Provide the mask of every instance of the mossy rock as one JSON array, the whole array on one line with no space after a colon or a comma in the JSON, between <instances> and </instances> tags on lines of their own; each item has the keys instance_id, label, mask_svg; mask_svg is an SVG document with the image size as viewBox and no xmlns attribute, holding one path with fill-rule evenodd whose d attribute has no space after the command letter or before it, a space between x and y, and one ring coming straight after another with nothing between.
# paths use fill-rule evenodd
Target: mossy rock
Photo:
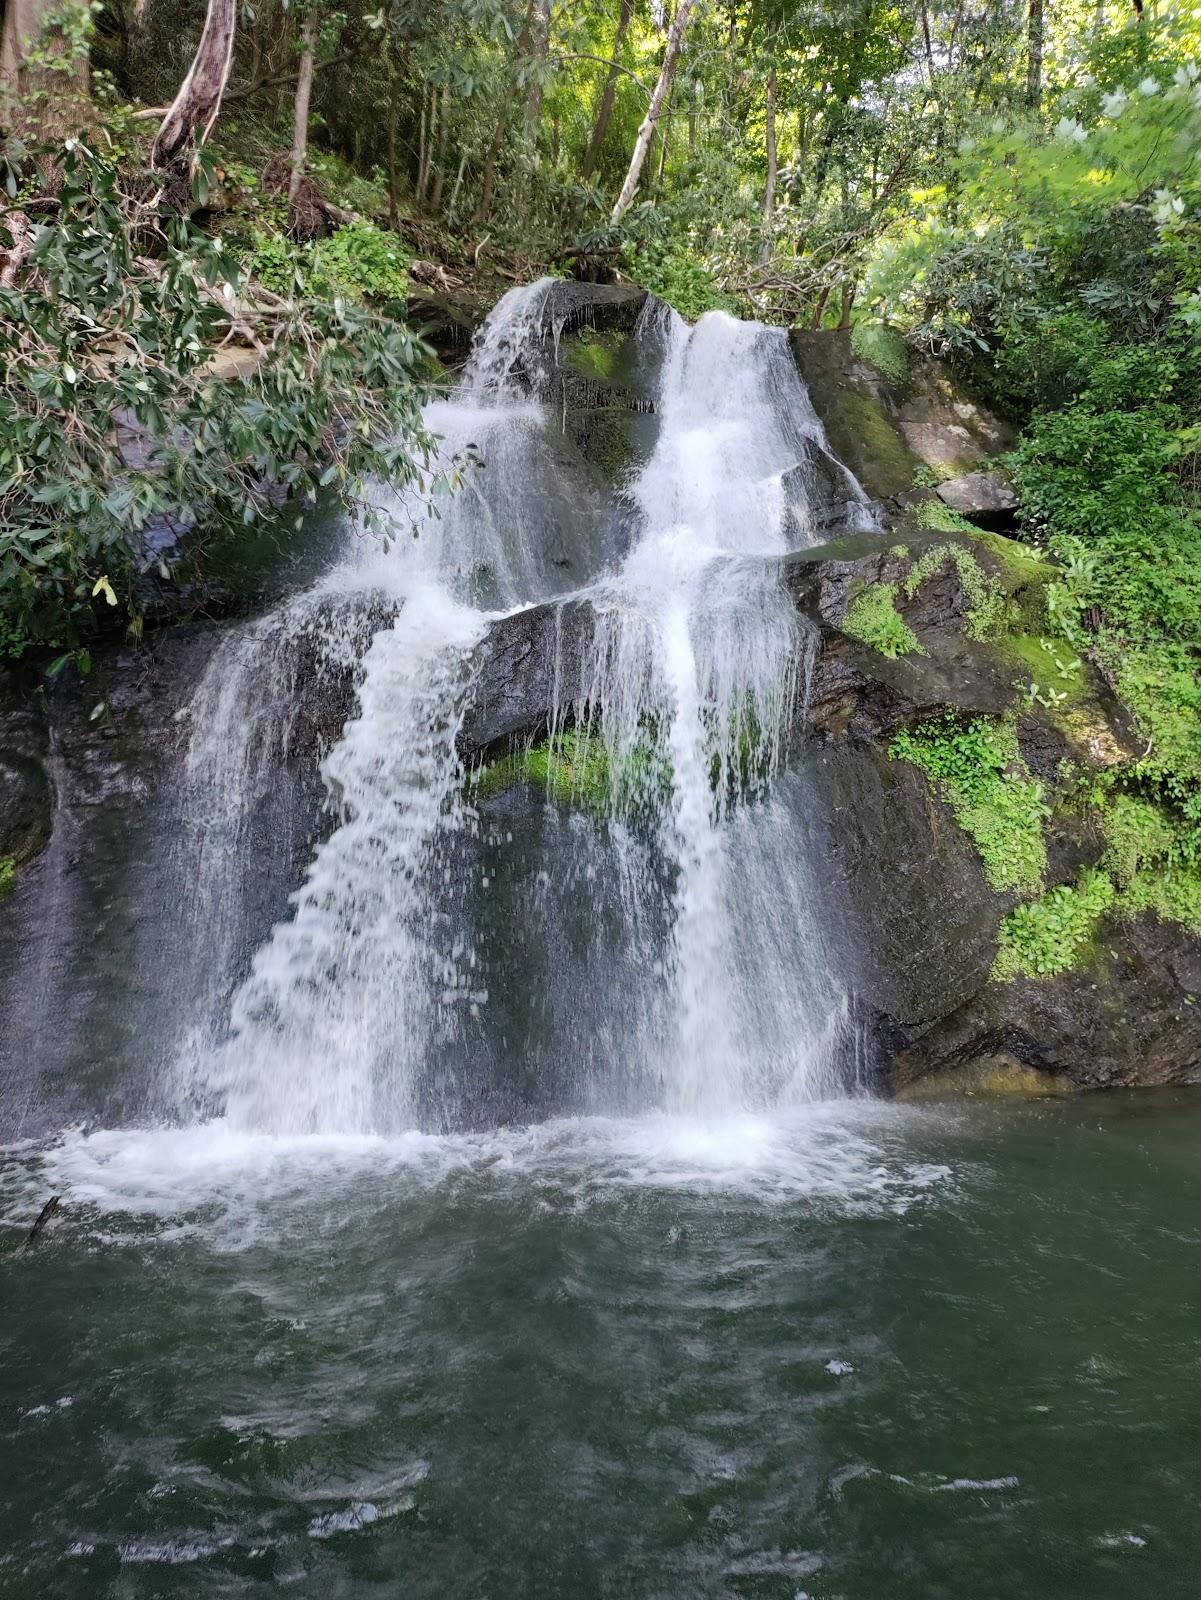
<instances>
[{"instance_id":1,"label":"mossy rock","mask_svg":"<svg viewBox=\"0 0 1201 1600\"><path fill-rule=\"evenodd\" d=\"M901 1085L895 1090L895 1097L900 1100L920 1102L972 1097L1011 1099L1061 1097L1074 1092L1071 1084L1064 1079L1024 1064L1006 1053L981 1057L960 1067L936 1072Z\"/></svg>"}]
</instances>

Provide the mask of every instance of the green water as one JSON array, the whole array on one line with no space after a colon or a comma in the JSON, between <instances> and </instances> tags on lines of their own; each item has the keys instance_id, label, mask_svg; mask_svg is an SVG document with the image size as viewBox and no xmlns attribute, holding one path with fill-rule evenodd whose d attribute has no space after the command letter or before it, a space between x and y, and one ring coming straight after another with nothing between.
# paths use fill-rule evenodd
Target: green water
<instances>
[{"instance_id":1,"label":"green water","mask_svg":"<svg viewBox=\"0 0 1201 1600\"><path fill-rule=\"evenodd\" d=\"M738 1597L772 1600L1165 1600L1197 1594L1201 1537L1201 1098L1150 1094L1051 1103L817 1111L788 1125L568 1124L459 1140L277 1145L210 1132L110 1136L5 1152L0 1177L8 1221L0 1267L0 1590L4 1596L398 1596L501 1600ZM36 1251L17 1248L50 1185L65 1202Z\"/></svg>"}]
</instances>

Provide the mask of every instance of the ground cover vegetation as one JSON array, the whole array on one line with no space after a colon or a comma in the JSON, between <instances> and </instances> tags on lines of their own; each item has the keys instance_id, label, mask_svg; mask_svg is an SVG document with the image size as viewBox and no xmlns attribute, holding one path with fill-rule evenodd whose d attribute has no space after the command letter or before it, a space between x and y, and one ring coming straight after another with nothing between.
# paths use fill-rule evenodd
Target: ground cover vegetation
<instances>
[{"instance_id":1,"label":"ground cover vegetation","mask_svg":"<svg viewBox=\"0 0 1201 1600\"><path fill-rule=\"evenodd\" d=\"M1022 625L1038 696L1054 709L1091 661L1133 714L1141 751L1089 800L1119 837L1133 815L1154 817L1155 851L1131 874L1121 846L1103 873L1118 898L1194 919L1201 810L1201 7L1112 0L996 0L982 8L959 0L587 0L255 0L8 0L0 71L0 652L86 662L87 641L103 625L143 626L145 572L174 560L163 526L240 530L269 518L288 528L316 496L360 503L371 480L412 483L427 461L419 407L435 370L415 328L431 302L493 292L542 270L628 274L694 317L713 307L814 328L839 328L897 384L922 355L943 357L1020 431L1010 467L1021 495L1019 536L1046 562L1045 614ZM996 764L1008 734L972 727L983 802L940 734L912 733L921 763L977 819L1034 804L1011 760ZM1033 902L1004 937L1015 950L1105 899L1094 880ZM900 590L858 596L851 625L891 654L913 650ZM991 847L990 872L1036 893L1037 855L1025 833L1016 855ZM972 629L983 640L998 631L997 597L955 556L973 590Z\"/></svg>"}]
</instances>

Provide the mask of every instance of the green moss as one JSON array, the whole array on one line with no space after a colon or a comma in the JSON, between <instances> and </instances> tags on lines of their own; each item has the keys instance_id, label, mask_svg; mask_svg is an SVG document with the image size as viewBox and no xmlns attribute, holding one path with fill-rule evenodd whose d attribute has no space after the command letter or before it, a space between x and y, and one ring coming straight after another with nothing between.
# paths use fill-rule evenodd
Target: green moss
<instances>
[{"instance_id":1,"label":"green moss","mask_svg":"<svg viewBox=\"0 0 1201 1600\"><path fill-rule=\"evenodd\" d=\"M1082 658L1065 641L1026 634L1021 634L1005 640L1004 650L1029 681L1029 698L1051 709L1073 706L1089 697L1090 689Z\"/></svg>"},{"instance_id":2,"label":"green moss","mask_svg":"<svg viewBox=\"0 0 1201 1600\"><path fill-rule=\"evenodd\" d=\"M985 572L975 557L961 545L954 543L930 547L917 561L906 576L903 586L906 596L912 598L924 582L949 565L955 565L969 608L964 630L971 639L982 640L992 637L1005 626L1006 600L1001 586Z\"/></svg>"},{"instance_id":3,"label":"green moss","mask_svg":"<svg viewBox=\"0 0 1201 1600\"><path fill-rule=\"evenodd\" d=\"M650 797L660 798L670 787L673 773L649 734L618 758L595 728L588 726L565 730L488 764L469 775L468 782L473 799L484 800L521 782L541 786L556 803L583 807L594 812L636 809Z\"/></svg>"},{"instance_id":4,"label":"green moss","mask_svg":"<svg viewBox=\"0 0 1201 1600\"><path fill-rule=\"evenodd\" d=\"M990 975L1002 983L1018 976L1051 977L1078 965L1092 940L1101 917L1114 907L1118 893L1108 873L1091 869L1082 874L1076 885L1061 885L1033 903L1017 906L1005 919L998 935L998 952Z\"/></svg>"},{"instance_id":5,"label":"green moss","mask_svg":"<svg viewBox=\"0 0 1201 1600\"><path fill-rule=\"evenodd\" d=\"M851 466L870 493L880 496L905 493L911 482L915 460L897 429L889 420L878 400L845 383L837 388L836 397L841 413L838 423L831 422L832 441L840 456Z\"/></svg>"},{"instance_id":6,"label":"green moss","mask_svg":"<svg viewBox=\"0 0 1201 1600\"><path fill-rule=\"evenodd\" d=\"M969 533L974 543L992 555L1001 566L1004 586L1012 592L1020 588L1033 585L1041 589L1054 577L1054 568L1048 564L1039 551L1030 546L996 533L969 526L965 531Z\"/></svg>"},{"instance_id":7,"label":"green moss","mask_svg":"<svg viewBox=\"0 0 1201 1600\"><path fill-rule=\"evenodd\" d=\"M917 520L923 527L936 531L952 533L958 532L969 533L975 532L973 524L938 498L933 497L920 505L916 514Z\"/></svg>"},{"instance_id":8,"label":"green moss","mask_svg":"<svg viewBox=\"0 0 1201 1600\"><path fill-rule=\"evenodd\" d=\"M1042 785L1031 778L1019 753L1013 721L978 719L964 728L948 719L899 734L890 746L891 757L918 765L952 807L957 821L976 843L988 882L998 890L1015 889L1026 894L1038 892L1047 865L1042 823L1048 812Z\"/></svg>"},{"instance_id":9,"label":"green moss","mask_svg":"<svg viewBox=\"0 0 1201 1600\"><path fill-rule=\"evenodd\" d=\"M896 1091L896 1098L908 1101L929 1101L963 1096L996 1098L1013 1097L1023 1098L1064 1096L1074 1092L1071 1083L1062 1077L1027 1066L1011 1056L998 1055L978 1059L957 1068L928 1075L903 1086Z\"/></svg>"},{"instance_id":10,"label":"green moss","mask_svg":"<svg viewBox=\"0 0 1201 1600\"><path fill-rule=\"evenodd\" d=\"M915 489L926 488L936 488L941 484L959 475L959 468L949 463L928 464L924 463L915 469L913 476L913 485Z\"/></svg>"},{"instance_id":11,"label":"green moss","mask_svg":"<svg viewBox=\"0 0 1201 1600\"><path fill-rule=\"evenodd\" d=\"M611 332L605 333L586 328L564 340L562 350L563 360L568 367L582 377L602 383L609 383L613 380L622 335Z\"/></svg>"},{"instance_id":12,"label":"green moss","mask_svg":"<svg viewBox=\"0 0 1201 1600\"><path fill-rule=\"evenodd\" d=\"M469 780L474 798L485 799L520 782L527 782L543 788L557 803L580 804L599 811L609 804L612 793L612 770L607 746L592 729L568 729L485 766L472 775Z\"/></svg>"},{"instance_id":13,"label":"green moss","mask_svg":"<svg viewBox=\"0 0 1201 1600\"><path fill-rule=\"evenodd\" d=\"M867 644L889 658L896 658L913 652L924 653L916 636L895 608L896 584L876 583L863 590L853 601L842 623L843 631Z\"/></svg>"},{"instance_id":14,"label":"green moss","mask_svg":"<svg viewBox=\"0 0 1201 1600\"><path fill-rule=\"evenodd\" d=\"M851 345L857 355L871 364L892 384L902 384L908 379L910 368L909 350L904 338L897 330L882 322L864 318L855 322L851 331Z\"/></svg>"},{"instance_id":15,"label":"green moss","mask_svg":"<svg viewBox=\"0 0 1201 1600\"><path fill-rule=\"evenodd\" d=\"M15 885L16 877L16 862L12 856L0 857L0 899L6 898L12 891Z\"/></svg>"}]
</instances>

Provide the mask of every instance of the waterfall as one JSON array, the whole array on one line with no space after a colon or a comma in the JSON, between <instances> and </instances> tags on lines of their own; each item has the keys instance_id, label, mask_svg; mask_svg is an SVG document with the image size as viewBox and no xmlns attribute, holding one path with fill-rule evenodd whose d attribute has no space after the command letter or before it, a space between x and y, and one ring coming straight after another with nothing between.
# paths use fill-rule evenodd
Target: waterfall
<instances>
[{"instance_id":1,"label":"waterfall","mask_svg":"<svg viewBox=\"0 0 1201 1600\"><path fill-rule=\"evenodd\" d=\"M804 854L781 806L731 807L731 796L749 781L762 792L779 769L785 728L810 643L794 609L775 581L772 559L813 538L800 463L826 440L781 331L710 312L693 328L657 306L647 318L647 334L663 347L658 445L631 490L640 514L641 537L604 593L605 622L590 690L611 745L627 750L653 727L671 780L671 802L664 815L665 843L677 866L670 975L675 1025L661 1070L663 1100L671 1110L723 1114L768 1100L815 1098L830 1089L843 1001L811 902L794 891L805 875ZM753 972L740 958L750 931L781 896L790 900L795 919L783 943L763 943ZM863 526L873 526L871 507L855 485ZM752 873L761 897L752 903L742 893ZM773 881L755 867L770 859L777 872Z\"/></svg>"},{"instance_id":2,"label":"waterfall","mask_svg":"<svg viewBox=\"0 0 1201 1600\"><path fill-rule=\"evenodd\" d=\"M251 668L256 648L301 624L346 637L345 608L384 598L386 614L359 666L358 707L321 769L337 824L316 853L289 915L259 948L234 995L222 1037L207 1024L180 1055L190 1104L221 1103L233 1129L279 1134L395 1132L422 1123L420 1084L438 1054L462 1097L489 1027L490 989L520 983L518 974L480 969L463 906L488 890L488 876L470 862L480 823L465 799L456 739L472 690L472 652L499 613L576 589L590 600L597 619L593 656L574 713L589 718L611 757L612 815L591 844L564 842L587 865L580 892L610 875L627 928L641 927L638 961L657 992L645 1006L620 991L576 997L611 1058L634 1062L647 1107L708 1117L820 1097L836 1088L845 1009L796 826L805 798L781 773L784 738L812 642L777 579L778 556L820 535L812 517L811 462L826 442L782 332L712 312L693 327L651 301L634 338L658 373L658 441L624 489L635 533L619 567L599 571L605 509L591 484L565 469L549 392L561 334L546 281L508 293L488 318L458 391L426 408L426 423L441 442L416 507L393 503L390 539L357 538L318 587L228 644L196 694L188 805L208 805L219 847L202 866L201 902L215 920L228 913L245 809L261 768L263 691ZM840 466L859 525L874 525L864 494ZM638 819L627 818L630 770L643 773ZM520 1054L523 1040L504 1036L489 1047Z\"/></svg>"}]
</instances>

